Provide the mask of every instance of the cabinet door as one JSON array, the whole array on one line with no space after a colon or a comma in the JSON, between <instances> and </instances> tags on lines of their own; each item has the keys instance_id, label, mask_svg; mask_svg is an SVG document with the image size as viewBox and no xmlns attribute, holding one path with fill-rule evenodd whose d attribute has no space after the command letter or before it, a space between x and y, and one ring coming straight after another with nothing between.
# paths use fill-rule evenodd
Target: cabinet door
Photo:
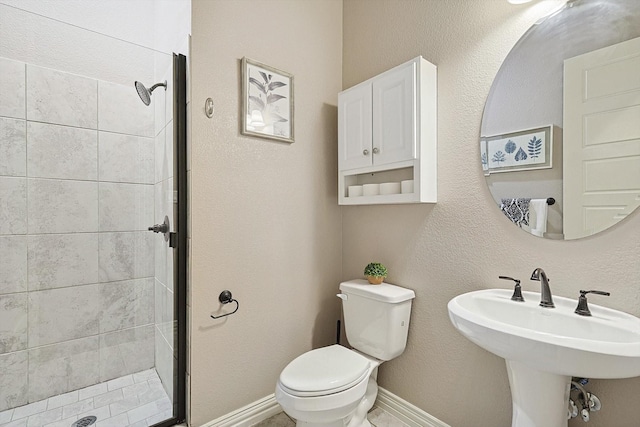
<instances>
[{"instance_id":1,"label":"cabinet door","mask_svg":"<svg viewBox=\"0 0 640 427\"><path fill-rule=\"evenodd\" d=\"M362 167L370 166L372 162L372 104L371 83L359 85L340 93L338 101L338 128L339 170L347 170Z\"/></svg>"},{"instance_id":2,"label":"cabinet door","mask_svg":"<svg viewBox=\"0 0 640 427\"><path fill-rule=\"evenodd\" d=\"M416 120L416 64L412 62L403 67L373 79L372 89L373 93L373 163L377 165L397 162L407 160L412 160L416 158L416 141L417 137Z\"/></svg>"}]
</instances>

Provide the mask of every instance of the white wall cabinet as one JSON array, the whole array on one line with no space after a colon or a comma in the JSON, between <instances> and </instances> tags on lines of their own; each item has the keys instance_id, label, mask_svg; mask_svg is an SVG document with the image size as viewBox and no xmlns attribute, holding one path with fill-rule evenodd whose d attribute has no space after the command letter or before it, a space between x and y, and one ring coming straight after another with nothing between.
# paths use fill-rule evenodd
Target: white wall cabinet
<instances>
[{"instance_id":1,"label":"white wall cabinet","mask_svg":"<svg viewBox=\"0 0 640 427\"><path fill-rule=\"evenodd\" d=\"M437 199L437 159L436 144L437 68L420 56L410 61L372 78L340 93L338 98L339 190L339 201L340 205L395 203L435 203ZM407 193L349 197L348 187L353 185L376 184L390 182L399 182L404 180L414 180L413 192Z\"/></svg>"}]
</instances>

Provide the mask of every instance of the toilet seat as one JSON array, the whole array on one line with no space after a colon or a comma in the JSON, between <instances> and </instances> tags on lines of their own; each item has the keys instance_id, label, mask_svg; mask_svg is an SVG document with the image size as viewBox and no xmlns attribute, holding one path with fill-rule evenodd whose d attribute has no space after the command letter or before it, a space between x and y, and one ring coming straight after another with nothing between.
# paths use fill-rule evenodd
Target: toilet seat
<instances>
[{"instance_id":1,"label":"toilet seat","mask_svg":"<svg viewBox=\"0 0 640 427\"><path fill-rule=\"evenodd\" d=\"M290 362L281 373L279 383L282 390L293 396L305 397L322 396L338 393L351 388L367 380L370 373L371 361L358 353L336 344L307 352Z\"/></svg>"}]
</instances>

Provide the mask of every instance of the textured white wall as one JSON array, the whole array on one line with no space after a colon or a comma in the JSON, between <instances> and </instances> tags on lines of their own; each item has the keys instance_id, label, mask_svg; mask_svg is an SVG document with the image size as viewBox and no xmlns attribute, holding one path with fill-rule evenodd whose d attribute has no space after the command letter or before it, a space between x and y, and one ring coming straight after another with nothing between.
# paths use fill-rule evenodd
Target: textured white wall
<instances>
[{"instance_id":1,"label":"textured white wall","mask_svg":"<svg viewBox=\"0 0 640 427\"><path fill-rule=\"evenodd\" d=\"M176 3L180 2L189 3L185 0L62 0L0 0L1 4L16 8L49 18L81 28L90 29L95 32L150 48L154 48L154 4L159 1Z\"/></svg>"},{"instance_id":2,"label":"textured white wall","mask_svg":"<svg viewBox=\"0 0 640 427\"><path fill-rule=\"evenodd\" d=\"M0 0L0 56L28 63L130 86L134 80L139 80L148 84L164 75L166 69L171 63L171 52L188 53L188 36L190 32L191 0L64 0Z\"/></svg>"},{"instance_id":3,"label":"textured white wall","mask_svg":"<svg viewBox=\"0 0 640 427\"><path fill-rule=\"evenodd\" d=\"M103 34L72 25L37 14L0 3L0 56L40 66L120 84L131 85L134 80L149 82L154 78L153 67L157 56L167 56L155 53L150 49L118 39L107 37ZM151 29L154 21L150 17Z\"/></svg>"},{"instance_id":4,"label":"textured white wall","mask_svg":"<svg viewBox=\"0 0 640 427\"><path fill-rule=\"evenodd\" d=\"M363 266L373 258L385 263L390 271L389 282L415 289L416 293L407 349L403 355L381 367L380 384L454 427L510 426L511 406L507 375L503 361L466 340L450 325L446 305L454 295L482 288L508 287L496 277L502 273L521 278L525 289L538 290L538 282L529 282L528 278L535 267L543 267L549 275L553 294L576 298L579 289L592 288L611 291L612 297L592 300L640 316L640 212L635 213L610 230L589 238L567 242L549 241L526 234L510 223L496 207L486 186L479 162L478 139L483 108L492 81L504 57L530 25L560 2L543 1L523 6L513 6L502 0L405 0L400 8L394 0L344 0L344 50L343 83L345 88L420 54L438 66L438 180L438 201L437 205L343 207L343 279L359 275ZM623 380L591 381L589 388L603 400L603 410L592 417L590 425L601 427L637 427L636 401L640 391L640 378ZM582 421L573 420L570 425L582 425Z\"/></svg>"},{"instance_id":5,"label":"textured white wall","mask_svg":"<svg viewBox=\"0 0 640 427\"><path fill-rule=\"evenodd\" d=\"M279 373L293 358L312 348L333 343L340 305L335 295L341 275L341 214L337 202L337 94L341 89L342 1L300 0L245 1L197 1L193 3L192 70L192 109L191 210L192 231L191 244L191 425L198 426L273 393ZM240 61L243 55L294 74L295 83L295 143L289 144L239 135ZM239 312L222 320L213 320L208 316L221 310L217 295L227 288L240 303ZM207 97L212 97L215 105L214 118L207 119L202 108Z\"/></svg>"}]
</instances>

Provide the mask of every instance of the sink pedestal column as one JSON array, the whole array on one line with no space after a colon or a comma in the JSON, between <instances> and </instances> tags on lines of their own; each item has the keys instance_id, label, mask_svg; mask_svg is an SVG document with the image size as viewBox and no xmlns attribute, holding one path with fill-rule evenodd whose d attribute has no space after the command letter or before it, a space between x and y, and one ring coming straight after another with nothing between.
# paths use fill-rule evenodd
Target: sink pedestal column
<instances>
[{"instance_id":1,"label":"sink pedestal column","mask_svg":"<svg viewBox=\"0 0 640 427\"><path fill-rule=\"evenodd\" d=\"M519 362L506 360L508 374L511 391L513 406L512 427L568 427L568 403L571 377L540 371Z\"/></svg>"}]
</instances>

